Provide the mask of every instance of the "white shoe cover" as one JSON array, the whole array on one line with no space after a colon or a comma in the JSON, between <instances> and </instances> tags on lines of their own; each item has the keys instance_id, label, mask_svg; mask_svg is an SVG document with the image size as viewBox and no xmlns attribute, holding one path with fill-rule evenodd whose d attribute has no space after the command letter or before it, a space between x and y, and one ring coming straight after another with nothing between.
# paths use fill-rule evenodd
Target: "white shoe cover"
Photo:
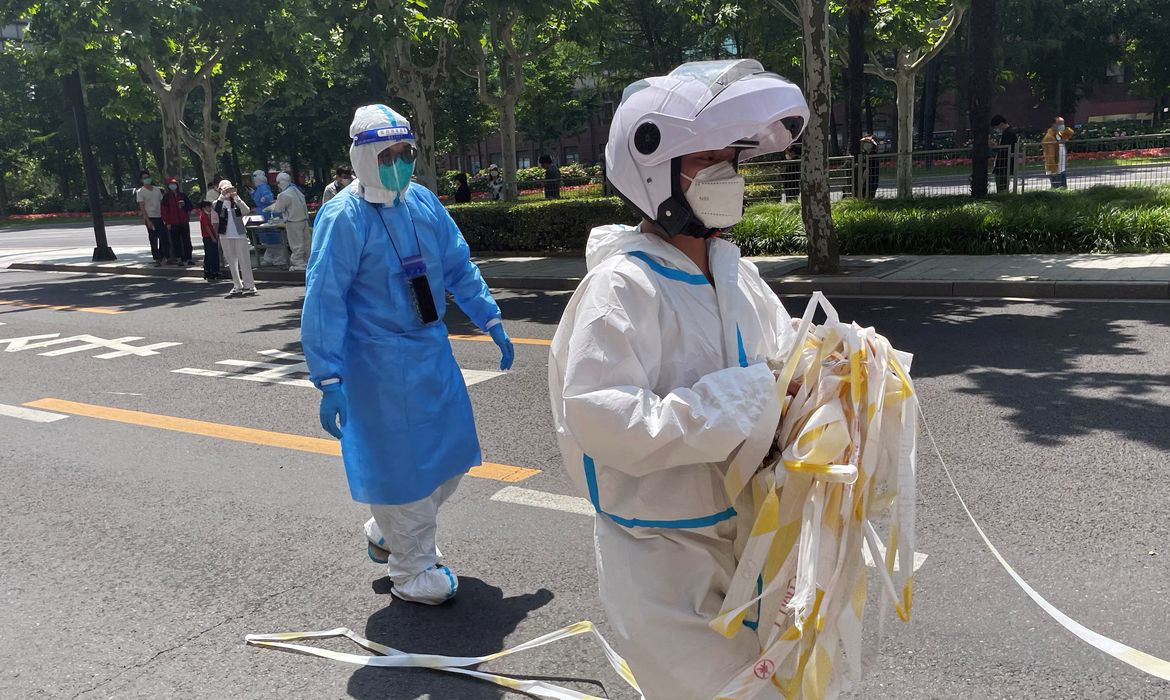
<instances>
[{"instance_id":1,"label":"white shoe cover","mask_svg":"<svg viewBox=\"0 0 1170 700\"><path fill-rule=\"evenodd\" d=\"M458 579L447 566L438 564L433 567L408 578L392 578L393 584L391 592L394 596L407 601L430 605L438 605L454 597L458 588Z\"/></svg>"}]
</instances>

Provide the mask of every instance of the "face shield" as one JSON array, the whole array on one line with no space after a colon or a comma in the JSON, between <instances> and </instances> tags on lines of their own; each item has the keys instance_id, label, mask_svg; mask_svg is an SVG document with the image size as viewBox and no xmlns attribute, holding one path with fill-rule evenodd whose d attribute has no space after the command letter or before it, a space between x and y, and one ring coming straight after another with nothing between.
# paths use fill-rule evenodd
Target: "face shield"
<instances>
[{"instance_id":1,"label":"face shield","mask_svg":"<svg viewBox=\"0 0 1170 700\"><path fill-rule=\"evenodd\" d=\"M351 127L352 144L350 150L350 160L362 186L363 198L370 202L394 205L398 203L410 185L417 156L417 149L415 135L406 119L384 105L369 105L358 109Z\"/></svg>"}]
</instances>

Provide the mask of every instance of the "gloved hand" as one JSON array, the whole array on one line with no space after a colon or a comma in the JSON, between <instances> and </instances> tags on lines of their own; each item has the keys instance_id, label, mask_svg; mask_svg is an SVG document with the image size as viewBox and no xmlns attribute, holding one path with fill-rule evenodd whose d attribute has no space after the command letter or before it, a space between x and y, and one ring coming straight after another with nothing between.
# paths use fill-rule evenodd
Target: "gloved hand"
<instances>
[{"instance_id":1,"label":"gloved hand","mask_svg":"<svg viewBox=\"0 0 1170 700\"><path fill-rule=\"evenodd\" d=\"M348 401L344 390L340 382L322 386L322 397L319 410L320 423L324 430L339 440L342 439L342 429L346 424L346 416L348 408Z\"/></svg>"},{"instance_id":2,"label":"gloved hand","mask_svg":"<svg viewBox=\"0 0 1170 700\"><path fill-rule=\"evenodd\" d=\"M512 342L504 329L502 322L494 326L488 331L492 339L499 348L501 352L500 370L509 370L513 364L514 356L514 350Z\"/></svg>"}]
</instances>

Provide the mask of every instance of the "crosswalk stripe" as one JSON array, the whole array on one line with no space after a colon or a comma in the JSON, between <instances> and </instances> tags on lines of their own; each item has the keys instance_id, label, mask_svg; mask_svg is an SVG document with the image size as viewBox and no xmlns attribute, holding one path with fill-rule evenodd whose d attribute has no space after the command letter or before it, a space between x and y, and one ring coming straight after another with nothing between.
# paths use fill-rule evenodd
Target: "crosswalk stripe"
<instances>
[{"instance_id":1,"label":"crosswalk stripe","mask_svg":"<svg viewBox=\"0 0 1170 700\"><path fill-rule=\"evenodd\" d=\"M45 423L49 423L65 419L67 415L31 409L23 407L0 404L0 416L4 416L34 422Z\"/></svg>"}]
</instances>

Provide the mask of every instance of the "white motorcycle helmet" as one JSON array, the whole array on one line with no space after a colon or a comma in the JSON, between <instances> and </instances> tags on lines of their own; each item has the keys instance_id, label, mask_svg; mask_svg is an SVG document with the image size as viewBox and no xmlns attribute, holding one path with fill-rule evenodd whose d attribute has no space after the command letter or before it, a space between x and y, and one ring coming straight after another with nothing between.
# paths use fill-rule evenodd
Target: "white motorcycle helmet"
<instances>
[{"instance_id":1,"label":"white motorcycle helmet","mask_svg":"<svg viewBox=\"0 0 1170 700\"><path fill-rule=\"evenodd\" d=\"M739 149L736 162L769 153L782 152L799 137L810 115L806 102L798 87L780 76L766 71L757 60L735 60L692 62L681 65L666 76L651 77L628 86L613 117L605 153L607 179L620 196L640 215L658 224L671 236L682 234L705 238L719 231L703 224L689 206L679 183L681 158L689 154L732 147Z\"/></svg>"}]
</instances>

